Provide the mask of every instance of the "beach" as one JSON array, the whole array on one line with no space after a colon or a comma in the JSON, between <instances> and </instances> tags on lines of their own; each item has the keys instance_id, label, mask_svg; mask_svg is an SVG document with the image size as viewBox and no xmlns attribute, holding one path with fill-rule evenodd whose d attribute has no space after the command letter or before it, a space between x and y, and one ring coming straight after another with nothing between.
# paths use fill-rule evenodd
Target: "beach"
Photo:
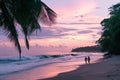
<instances>
[{"instance_id":1,"label":"beach","mask_svg":"<svg viewBox=\"0 0 120 80\"><path fill-rule=\"evenodd\" d=\"M40 80L48 78L51 78L59 75L59 74L68 72L73 71L77 69L83 65L85 64L84 58L86 57L84 56L90 56L91 58L91 64L96 63L96 60L101 59L103 54L101 53L76 53L72 54L68 54L58 55L60 54L54 55L43 55L27 56L22 56L22 60L20 61L18 61L17 57L5 58L0 58L0 80Z\"/></svg>"},{"instance_id":2,"label":"beach","mask_svg":"<svg viewBox=\"0 0 120 80\"><path fill-rule=\"evenodd\" d=\"M120 61L119 63L120 59L120 56L112 56L111 58L103 59L100 60L96 63L83 65L79 67L79 68L75 70L70 72L62 73L55 77L46 79L37 79L40 80L120 80Z\"/></svg>"},{"instance_id":3,"label":"beach","mask_svg":"<svg viewBox=\"0 0 120 80\"><path fill-rule=\"evenodd\" d=\"M89 64L85 64L85 62L79 62L85 57L79 57L82 55L72 56L67 56L55 58L51 58L39 60L35 60L37 59L31 61L27 60L19 62L15 62L4 64L1 63L0 73L0 75L1 73L0 80L120 80L120 62L120 56L114 56L107 58L101 58L100 54L96 55L97 54L94 54L91 59L94 59L94 57L98 57L100 59L98 60L91 60L91 63ZM47 59L47 63L45 64L43 64L44 63L46 62ZM41 60L42 61L42 66L41 64ZM2 67L3 64L3 69ZM4 73L1 72L3 71ZM15 72L10 72L13 71ZM48 62L49 61L51 62Z\"/></svg>"},{"instance_id":4,"label":"beach","mask_svg":"<svg viewBox=\"0 0 120 80\"><path fill-rule=\"evenodd\" d=\"M80 56L82 55L71 56L69 55L61 57L55 58L47 58L40 60L36 59L31 61L27 60L19 62L15 62L4 64L1 63L0 74L3 74L0 76L0 80L120 80L120 56L112 56L108 58L104 58L99 54L95 53L94 56L92 53L91 59L93 59L97 57L100 59L96 60L91 60L91 63L86 65L83 59L85 58ZM47 62L45 63L47 64L43 64L43 63ZM3 68L2 70L2 66L3 64ZM14 69L14 72L10 72L13 71ZM4 74L2 72L3 70ZM82 61L84 62L79 62ZM42 63L41 62L42 60Z\"/></svg>"},{"instance_id":5,"label":"beach","mask_svg":"<svg viewBox=\"0 0 120 80\"><path fill-rule=\"evenodd\" d=\"M118 0L60 0L21 0L0 0L0 80L120 80L120 36L119 38L120 32L120 26L119 22L120 18L120 1Z\"/></svg>"}]
</instances>

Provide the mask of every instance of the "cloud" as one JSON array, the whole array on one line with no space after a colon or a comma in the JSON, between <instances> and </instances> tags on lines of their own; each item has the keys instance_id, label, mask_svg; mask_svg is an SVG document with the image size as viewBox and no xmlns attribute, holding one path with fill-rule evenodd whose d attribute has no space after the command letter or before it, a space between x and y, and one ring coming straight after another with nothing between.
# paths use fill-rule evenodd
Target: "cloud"
<instances>
[{"instance_id":1,"label":"cloud","mask_svg":"<svg viewBox=\"0 0 120 80\"><path fill-rule=\"evenodd\" d=\"M97 30L99 30L97 29L101 30L101 26L97 26L99 27L92 27L88 28L94 30L92 29Z\"/></svg>"},{"instance_id":2,"label":"cloud","mask_svg":"<svg viewBox=\"0 0 120 80\"><path fill-rule=\"evenodd\" d=\"M57 15L58 13L58 18L60 19L64 19L74 15L76 14L77 15L82 15L87 14L94 10L95 7L96 9L96 1L92 0L53 0L55 1L47 0L43 0L43 2L44 2L50 6L55 12L56 10Z\"/></svg>"},{"instance_id":3,"label":"cloud","mask_svg":"<svg viewBox=\"0 0 120 80\"><path fill-rule=\"evenodd\" d=\"M78 34L86 34L94 32L91 30L82 30L84 31L79 31Z\"/></svg>"},{"instance_id":4,"label":"cloud","mask_svg":"<svg viewBox=\"0 0 120 80\"><path fill-rule=\"evenodd\" d=\"M57 23L57 24L70 25L82 25L80 24L88 25L99 24L101 23L91 22L59 22L61 23Z\"/></svg>"},{"instance_id":5,"label":"cloud","mask_svg":"<svg viewBox=\"0 0 120 80\"><path fill-rule=\"evenodd\" d=\"M38 31L36 35L36 32L35 32L31 34L31 38L35 38L36 37L41 39L50 38L60 38L60 37L69 35L70 30L71 31L74 31L78 29L67 28L59 27L52 28L50 27L42 27L42 31Z\"/></svg>"}]
</instances>

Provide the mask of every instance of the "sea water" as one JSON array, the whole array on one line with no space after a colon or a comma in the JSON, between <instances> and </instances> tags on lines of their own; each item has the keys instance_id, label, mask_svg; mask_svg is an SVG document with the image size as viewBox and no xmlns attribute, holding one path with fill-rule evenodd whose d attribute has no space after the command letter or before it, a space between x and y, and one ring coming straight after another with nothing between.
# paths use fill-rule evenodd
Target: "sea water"
<instances>
[{"instance_id":1,"label":"sea water","mask_svg":"<svg viewBox=\"0 0 120 80\"><path fill-rule=\"evenodd\" d=\"M36 55L26 56L22 56L21 60L20 62L17 56L15 57L0 58L0 80L34 80L46 78L52 77L57 75L61 73L71 71L76 69L80 66L79 65L85 64L84 60L85 56L89 56L91 57L91 61L92 63L101 58L102 58L103 53L102 55L102 53L94 53L90 52L92 53L85 52L81 52L77 53L70 53L65 54L61 53L63 54L49 55Z\"/></svg>"}]
</instances>

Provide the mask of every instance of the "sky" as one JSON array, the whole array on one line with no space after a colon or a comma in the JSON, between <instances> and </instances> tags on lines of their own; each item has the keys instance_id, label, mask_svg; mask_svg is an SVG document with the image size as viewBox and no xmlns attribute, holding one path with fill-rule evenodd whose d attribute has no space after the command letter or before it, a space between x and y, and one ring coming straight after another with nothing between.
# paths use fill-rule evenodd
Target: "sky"
<instances>
[{"instance_id":1,"label":"sky","mask_svg":"<svg viewBox=\"0 0 120 80\"><path fill-rule=\"evenodd\" d=\"M28 53L33 54L33 52L35 52L34 54L36 54L40 52L46 53L49 52L53 53L54 52L68 52L72 49L77 47L88 46L96 45L96 43L95 43L99 38L101 34L102 27L100 24L101 21L105 18L109 17L109 13L108 8L113 5L120 2L118 1L120 0L42 0L42 1L55 11L57 14L56 24L49 26L42 25L42 31L38 31L36 36L35 32L31 35L29 40L30 44L30 51L28 51L24 48L25 46L24 40L23 37L20 37L20 41L21 45L23 48L23 52L24 54ZM6 53L6 55L11 51L12 53L16 53L18 51L14 49L14 44L9 41L5 35L3 31L0 31L0 37L1 35L0 44L0 50L2 53ZM3 50L6 48L8 50ZM7 48L8 46L9 48L9 49Z\"/></svg>"},{"instance_id":2,"label":"sky","mask_svg":"<svg viewBox=\"0 0 120 80\"><path fill-rule=\"evenodd\" d=\"M119 2L119 0L68 0L70 1L66 0L41 0L44 2L52 8L58 15L59 16L58 19L64 22L67 18L68 21L72 21L75 20L79 18L81 19L81 17L90 17L94 18L93 17L98 19L102 17L103 18L108 16L108 8L113 5ZM72 19L74 20L71 20Z\"/></svg>"}]
</instances>

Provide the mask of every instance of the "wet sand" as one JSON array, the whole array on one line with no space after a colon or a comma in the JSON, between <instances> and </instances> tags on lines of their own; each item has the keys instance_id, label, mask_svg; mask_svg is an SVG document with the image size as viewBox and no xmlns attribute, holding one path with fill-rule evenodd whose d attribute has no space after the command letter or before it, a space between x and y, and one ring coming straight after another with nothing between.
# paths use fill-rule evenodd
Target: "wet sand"
<instances>
[{"instance_id":1,"label":"wet sand","mask_svg":"<svg viewBox=\"0 0 120 80\"><path fill-rule=\"evenodd\" d=\"M83 65L81 66L76 70L70 72L62 73L57 76L52 78L42 79L37 79L40 80L120 80L120 56L114 56L112 57L107 59L103 59L99 61L96 63Z\"/></svg>"},{"instance_id":2,"label":"wet sand","mask_svg":"<svg viewBox=\"0 0 120 80\"><path fill-rule=\"evenodd\" d=\"M77 62L67 62L65 63L57 63L45 65L46 66L37 67L30 69L16 72L8 74L2 76L1 74L0 79L1 80L37 80L45 78L53 77L58 75L60 73L68 72L74 70L80 66L77 65L81 63Z\"/></svg>"}]
</instances>

